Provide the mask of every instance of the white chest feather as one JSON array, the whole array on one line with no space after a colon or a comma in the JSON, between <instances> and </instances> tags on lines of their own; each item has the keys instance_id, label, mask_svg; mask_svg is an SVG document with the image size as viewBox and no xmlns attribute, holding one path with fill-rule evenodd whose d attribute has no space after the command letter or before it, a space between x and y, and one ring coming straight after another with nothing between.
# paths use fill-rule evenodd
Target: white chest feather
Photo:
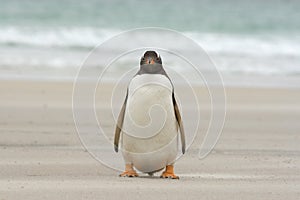
<instances>
[{"instance_id":1,"label":"white chest feather","mask_svg":"<svg viewBox=\"0 0 300 200\"><path fill-rule=\"evenodd\" d=\"M172 99L172 86L168 78L162 75L139 75L134 78L129 85L128 96L123 126L122 128L123 132L122 137L122 148L125 156L133 158L132 155L145 154L156 152L160 152L159 157L158 164L166 162L170 160L175 159L177 151L177 123L175 117ZM138 156L130 162L140 162L139 158L143 160L146 156Z\"/></svg>"}]
</instances>

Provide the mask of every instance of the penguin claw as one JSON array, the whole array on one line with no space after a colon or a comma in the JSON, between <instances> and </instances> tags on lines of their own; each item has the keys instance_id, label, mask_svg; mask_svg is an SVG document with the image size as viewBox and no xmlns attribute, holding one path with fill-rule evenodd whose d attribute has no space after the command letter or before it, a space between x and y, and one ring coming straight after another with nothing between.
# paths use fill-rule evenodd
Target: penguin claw
<instances>
[{"instance_id":1,"label":"penguin claw","mask_svg":"<svg viewBox=\"0 0 300 200\"><path fill-rule=\"evenodd\" d=\"M171 179L179 179L179 176L175 175L174 173L172 174L164 172L160 177L160 178Z\"/></svg>"},{"instance_id":2,"label":"penguin claw","mask_svg":"<svg viewBox=\"0 0 300 200\"><path fill-rule=\"evenodd\" d=\"M126 171L119 175L121 177L131 177L129 178L134 177L138 177L138 174L134 171Z\"/></svg>"}]
</instances>

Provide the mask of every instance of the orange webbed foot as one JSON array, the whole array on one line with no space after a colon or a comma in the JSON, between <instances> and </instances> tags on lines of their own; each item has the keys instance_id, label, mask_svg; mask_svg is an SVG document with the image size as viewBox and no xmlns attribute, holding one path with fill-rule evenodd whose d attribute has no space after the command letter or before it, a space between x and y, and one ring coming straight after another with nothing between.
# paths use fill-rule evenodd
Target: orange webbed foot
<instances>
[{"instance_id":1,"label":"orange webbed foot","mask_svg":"<svg viewBox=\"0 0 300 200\"><path fill-rule=\"evenodd\" d=\"M178 176L174 174L174 167L172 165L168 165L167 164L166 169L162 174L160 177L163 178L180 179L179 178Z\"/></svg>"},{"instance_id":2,"label":"orange webbed foot","mask_svg":"<svg viewBox=\"0 0 300 200\"><path fill-rule=\"evenodd\" d=\"M126 164L125 171L118 176L123 177L138 177L138 176L137 172L133 169L133 165L131 164Z\"/></svg>"},{"instance_id":3,"label":"orange webbed foot","mask_svg":"<svg viewBox=\"0 0 300 200\"><path fill-rule=\"evenodd\" d=\"M138 177L138 174L134 171L125 171L118 176L122 177Z\"/></svg>"}]
</instances>

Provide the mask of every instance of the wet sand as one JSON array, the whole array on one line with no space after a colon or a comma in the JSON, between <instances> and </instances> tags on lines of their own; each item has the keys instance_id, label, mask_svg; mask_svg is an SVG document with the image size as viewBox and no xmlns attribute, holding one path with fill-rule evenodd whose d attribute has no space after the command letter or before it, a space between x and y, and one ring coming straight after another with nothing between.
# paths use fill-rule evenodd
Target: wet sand
<instances>
[{"instance_id":1,"label":"wet sand","mask_svg":"<svg viewBox=\"0 0 300 200\"><path fill-rule=\"evenodd\" d=\"M192 146L184 156L177 162L175 167L176 173L180 176L180 180L166 180L158 178L158 174L152 178L142 174L140 178L122 178L118 177L119 172L105 167L94 159L84 150L76 133L71 107L72 101L72 82L20 81L9 81L0 81L0 89L1 93L0 104L0 199L138 199L231 199L298 199L300 194L300 98L300 89L234 88L226 88L227 98L227 116L223 132L213 152L204 159L199 160L197 146ZM209 117L205 112L206 104L202 104L204 120ZM113 122L109 121L108 129L113 129ZM102 101L101 105L108 108L109 104ZM112 88L108 83L107 90ZM178 92L185 91L179 88ZM198 142L202 140L200 135Z\"/></svg>"}]
</instances>

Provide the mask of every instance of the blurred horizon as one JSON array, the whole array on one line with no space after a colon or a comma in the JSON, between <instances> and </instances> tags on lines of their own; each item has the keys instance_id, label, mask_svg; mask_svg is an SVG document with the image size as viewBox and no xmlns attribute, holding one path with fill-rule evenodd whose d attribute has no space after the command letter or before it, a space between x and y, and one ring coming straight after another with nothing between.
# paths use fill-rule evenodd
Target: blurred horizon
<instances>
[{"instance_id":1,"label":"blurred horizon","mask_svg":"<svg viewBox=\"0 0 300 200\"><path fill-rule=\"evenodd\" d=\"M169 0L163 1L145 1L131 0L127 1L115 0L110 1L98 0L85 1L75 0L50 1L27 0L23 1L17 0L6 1L0 0L0 63L1 77L21 77L35 74L47 76L51 74L63 78L69 76L75 76L78 67L89 52L103 41L125 30L143 27L161 27L179 31L196 41L200 46L204 48L216 63L218 68L222 73L232 75L275 76L300 77L300 72L300 15L300 2L295 0L239 1L232 0L226 1L193 0L184 2L178 0L174 1ZM130 66L137 61L132 60L122 64Z\"/></svg>"},{"instance_id":2,"label":"blurred horizon","mask_svg":"<svg viewBox=\"0 0 300 200\"><path fill-rule=\"evenodd\" d=\"M177 0L168 0L162 1L154 0L150 1L128 0L129 1L115 0L108 1L102 0L90 0L86 1L74 0L27 0L23 1L17 0L9 0L11 1L0 0L1 4L0 11L1 15L0 22L1 26L37 27L41 28L58 27L100 27L103 29L108 29L125 30L140 27L159 26L185 32L206 32L229 33L248 33L271 32L283 33L300 32L300 26L299 21L300 15L299 10L300 6L300 2L296 0L268 0L264 1L254 0L245 0L243 1L231 0L224 1L220 0L191 0L184 2Z\"/></svg>"}]
</instances>

